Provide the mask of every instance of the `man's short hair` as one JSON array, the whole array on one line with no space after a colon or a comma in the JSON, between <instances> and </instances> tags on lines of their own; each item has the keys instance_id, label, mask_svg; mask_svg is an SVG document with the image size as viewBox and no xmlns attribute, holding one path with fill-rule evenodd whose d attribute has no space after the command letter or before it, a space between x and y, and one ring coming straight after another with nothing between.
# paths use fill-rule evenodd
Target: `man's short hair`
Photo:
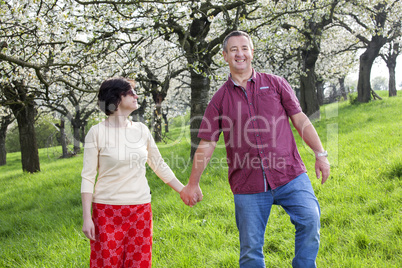
<instances>
[{"instance_id":1,"label":"man's short hair","mask_svg":"<svg viewBox=\"0 0 402 268\"><path fill-rule=\"evenodd\" d=\"M227 51L227 44L230 37L237 36L245 36L249 41L251 50L252 49L254 49L253 43L250 36L245 32L243 31L236 30L231 32L230 32L225 38L223 42L223 49L226 53Z\"/></svg>"}]
</instances>

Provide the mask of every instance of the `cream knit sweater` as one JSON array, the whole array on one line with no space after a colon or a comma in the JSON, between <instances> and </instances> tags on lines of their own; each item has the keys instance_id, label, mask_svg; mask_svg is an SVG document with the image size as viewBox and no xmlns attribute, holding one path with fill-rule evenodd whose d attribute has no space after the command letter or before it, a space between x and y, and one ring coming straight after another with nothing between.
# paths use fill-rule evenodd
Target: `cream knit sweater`
<instances>
[{"instance_id":1,"label":"cream knit sweater","mask_svg":"<svg viewBox=\"0 0 402 268\"><path fill-rule=\"evenodd\" d=\"M127 127L121 128L106 127L105 122L101 122L90 129L85 138L84 157L83 163L81 193L93 193L93 202L97 203L117 205L131 205L149 203L151 199L150 189L146 177L146 169L145 164L147 163L157 175L160 178L166 183L170 182L176 176L164 161L155 143L149 130L144 124L136 122L131 122Z\"/></svg>"}]
</instances>

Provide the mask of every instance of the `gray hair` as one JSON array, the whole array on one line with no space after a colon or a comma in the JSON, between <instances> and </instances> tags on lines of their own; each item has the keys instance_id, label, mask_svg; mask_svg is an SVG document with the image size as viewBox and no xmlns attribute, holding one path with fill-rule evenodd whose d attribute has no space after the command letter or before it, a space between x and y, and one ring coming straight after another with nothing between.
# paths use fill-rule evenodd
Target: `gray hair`
<instances>
[{"instance_id":1,"label":"gray hair","mask_svg":"<svg viewBox=\"0 0 402 268\"><path fill-rule=\"evenodd\" d=\"M254 49L253 43L250 36L245 32L237 30L230 32L225 38L223 42L223 49L226 53L227 51L227 44L230 37L237 36L243 36L247 38L249 41L251 50L252 49Z\"/></svg>"}]
</instances>

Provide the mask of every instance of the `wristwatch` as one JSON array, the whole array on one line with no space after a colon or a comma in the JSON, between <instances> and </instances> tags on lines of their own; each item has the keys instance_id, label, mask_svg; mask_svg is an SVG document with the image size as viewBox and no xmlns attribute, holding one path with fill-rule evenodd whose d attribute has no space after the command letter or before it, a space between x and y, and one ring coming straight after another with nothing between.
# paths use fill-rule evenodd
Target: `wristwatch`
<instances>
[{"instance_id":1,"label":"wristwatch","mask_svg":"<svg viewBox=\"0 0 402 268\"><path fill-rule=\"evenodd\" d=\"M316 152L316 157L328 157L328 155L327 151L323 151L325 152L317 153Z\"/></svg>"}]
</instances>

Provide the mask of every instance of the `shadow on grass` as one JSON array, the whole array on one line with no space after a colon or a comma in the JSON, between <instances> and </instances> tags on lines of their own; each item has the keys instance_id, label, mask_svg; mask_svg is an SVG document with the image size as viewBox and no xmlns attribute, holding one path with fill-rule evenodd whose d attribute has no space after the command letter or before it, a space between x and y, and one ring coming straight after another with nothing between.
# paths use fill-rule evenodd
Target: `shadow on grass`
<instances>
[{"instance_id":1,"label":"shadow on grass","mask_svg":"<svg viewBox=\"0 0 402 268\"><path fill-rule=\"evenodd\" d=\"M394 163L390 168L385 174L386 177L390 179L401 179L402 177L402 163Z\"/></svg>"}]
</instances>

